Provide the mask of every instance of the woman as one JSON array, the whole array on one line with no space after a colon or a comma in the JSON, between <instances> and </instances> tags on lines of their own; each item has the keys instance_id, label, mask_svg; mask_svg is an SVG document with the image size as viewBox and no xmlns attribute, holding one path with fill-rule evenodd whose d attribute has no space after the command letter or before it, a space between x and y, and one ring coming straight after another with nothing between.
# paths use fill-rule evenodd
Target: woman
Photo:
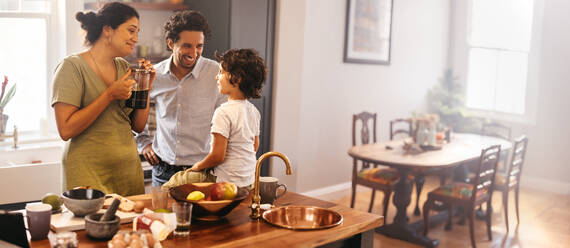
<instances>
[{"instance_id":1,"label":"woman","mask_svg":"<svg viewBox=\"0 0 570 248\"><path fill-rule=\"evenodd\" d=\"M66 57L57 67L53 83L52 107L54 108L58 131L63 140L70 140L66 145L62 160L65 190L79 186L90 186L108 193L116 193L124 196L144 193L144 179L132 131L141 132L144 128L148 115L148 102L145 109L133 109L125 106L125 100L130 98L134 80L128 78L130 73L128 62L119 57L129 55L138 41L139 15L132 7L116 2L106 4L97 12L77 13L76 18L86 32L85 42L90 48L84 52ZM155 73L147 61L143 61L144 65L151 70L151 86Z\"/></svg>"}]
</instances>

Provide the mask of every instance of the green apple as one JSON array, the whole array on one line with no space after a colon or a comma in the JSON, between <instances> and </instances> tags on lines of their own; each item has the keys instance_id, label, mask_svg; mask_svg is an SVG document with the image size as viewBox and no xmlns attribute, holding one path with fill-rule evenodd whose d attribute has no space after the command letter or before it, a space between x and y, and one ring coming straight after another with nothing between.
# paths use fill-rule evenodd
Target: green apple
<instances>
[{"instance_id":1,"label":"green apple","mask_svg":"<svg viewBox=\"0 0 570 248\"><path fill-rule=\"evenodd\" d=\"M63 203L62 199L57 195L52 193L47 193L42 199L42 203L50 204L52 206L52 210L54 211L58 211Z\"/></svg>"}]
</instances>

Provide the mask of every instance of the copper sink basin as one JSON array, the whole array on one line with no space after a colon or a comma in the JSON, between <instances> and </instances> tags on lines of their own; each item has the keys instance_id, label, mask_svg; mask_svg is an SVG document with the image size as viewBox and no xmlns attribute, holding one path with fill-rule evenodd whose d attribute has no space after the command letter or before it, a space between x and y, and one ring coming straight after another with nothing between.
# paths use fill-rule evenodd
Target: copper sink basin
<instances>
[{"instance_id":1,"label":"copper sink basin","mask_svg":"<svg viewBox=\"0 0 570 248\"><path fill-rule=\"evenodd\" d=\"M271 209L263 212L262 217L268 223L281 227L294 230L312 230L328 228L336 226L342 223L343 219L342 215L335 211L323 208L310 206L285 206Z\"/></svg>"}]
</instances>

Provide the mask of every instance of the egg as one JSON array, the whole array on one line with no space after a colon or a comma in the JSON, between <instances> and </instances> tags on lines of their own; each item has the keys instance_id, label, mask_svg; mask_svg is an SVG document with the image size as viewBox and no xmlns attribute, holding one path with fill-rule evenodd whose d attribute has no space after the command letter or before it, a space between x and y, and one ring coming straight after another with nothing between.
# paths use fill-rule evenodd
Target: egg
<instances>
[{"instance_id":1,"label":"egg","mask_svg":"<svg viewBox=\"0 0 570 248\"><path fill-rule=\"evenodd\" d=\"M149 247L153 247L155 242L155 240L152 234L150 233L146 233L148 234L145 234L147 242L149 245Z\"/></svg>"},{"instance_id":2,"label":"egg","mask_svg":"<svg viewBox=\"0 0 570 248\"><path fill-rule=\"evenodd\" d=\"M122 234L115 234L112 239L112 240L116 240L119 239L124 241L124 235Z\"/></svg>"},{"instance_id":3,"label":"egg","mask_svg":"<svg viewBox=\"0 0 570 248\"><path fill-rule=\"evenodd\" d=\"M140 235L137 233L132 233L130 237L131 238L131 242L136 239L140 240Z\"/></svg>"},{"instance_id":4,"label":"egg","mask_svg":"<svg viewBox=\"0 0 570 248\"><path fill-rule=\"evenodd\" d=\"M129 245L130 248L143 248L144 246L144 244L142 240L138 239L132 239Z\"/></svg>"},{"instance_id":5,"label":"egg","mask_svg":"<svg viewBox=\"0 0 570 248\"><path fill-rule=\"evenodd\" d=\"M134 211L137 213L142 213L145 205L144 206L144 202L140 201L135 201L134 207Z\"/></svg>"},{"instance_id":6,"label":"egg","mask_svg":"<svg viewBox=\"0 0 570 248\"><path fill-rule=\"evenodd\" d=\"M111 243L113 248L125 248L127 247L127 243L122 239L114 239L116 240L112 240Z\"/></svg>"}]
</instances>

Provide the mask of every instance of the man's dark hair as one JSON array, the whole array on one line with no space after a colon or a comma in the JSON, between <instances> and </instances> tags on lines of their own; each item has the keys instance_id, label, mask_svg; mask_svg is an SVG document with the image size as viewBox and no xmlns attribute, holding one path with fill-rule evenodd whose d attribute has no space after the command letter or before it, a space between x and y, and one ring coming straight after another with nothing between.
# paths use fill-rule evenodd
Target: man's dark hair
<instances>
[{"instance_id":1,"label":"man's dark hair","mask_svg":"<svg viewBox=\"0 0 570 248\"><path fill-rule=\"evenodd\" d=\"M86 31L85 44L89 45L93 45L100 37L104 26L109 26L113 29L116 29L117 27L133 17L140 19L137 11L133 8L125 4L118 2L109 2L104 5L97 13L90 11L86 13L80 12L76 12L75 19L81 23L81 28Z\"/></svg>"},{"instance_id":2,"label":"man's dark hair","mask_svg":"<svg viewBox=\"0 0 570 248\"><path fill-rule=\"evenodd\" d=\"M188 10L178 12L171 16L164 26L164 31L166 36L166 40L170 39L174 42L177 42L180 38L180 33L184 31L199 31L203 32L206 42L211 36L211 30L207 21L204 15L197 11ZM170 51L172 50L169 48L167 49Z\"/></svg>"},{"instance_id":3,"label":"man's dark hair","mask_svg":"<svg viewBox=\"0 0 570 248\"><path fill-rule=\"evenodd\" d=\"M263 60L255 50L251 49L231 49L222 54L218 59L224 71L228 72L230 75L229 82L233 85L238 84L240 90L244 95L246 99L253 98L260 98L267 72L266 66Z\"/></svg>"}]
</instances>

